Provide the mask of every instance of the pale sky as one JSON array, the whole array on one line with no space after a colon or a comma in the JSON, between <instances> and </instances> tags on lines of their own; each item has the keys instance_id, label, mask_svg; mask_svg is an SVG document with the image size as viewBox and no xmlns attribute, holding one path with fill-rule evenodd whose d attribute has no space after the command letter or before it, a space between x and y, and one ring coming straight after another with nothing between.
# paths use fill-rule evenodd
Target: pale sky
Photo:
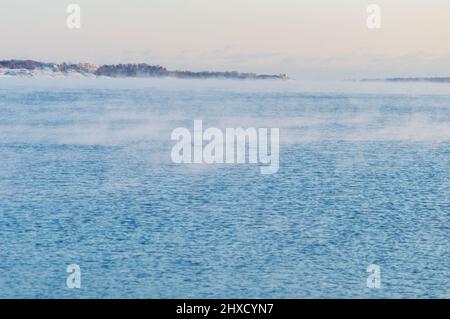
<instances>
[{"instance_id":1,"label":"pale sky","mask_svg":"<svg viewBox=\"0 0 450 319\"><path fill-rule=\"evenodd\" d=\"M0 59L23 58L54 62L64 61L101 63L145 62L151 64L160 64L170 69L211 70L235 70L262 73L284 73L297 78L348 78L402 76L450 76L450 0L201 0L0 0ZM66 7L74 2L81 6L81 29L69 29L66 25ZM372 3L379 4L382 10L381 29L367 29L367 6Z\"/></svg>"}]
</instances>

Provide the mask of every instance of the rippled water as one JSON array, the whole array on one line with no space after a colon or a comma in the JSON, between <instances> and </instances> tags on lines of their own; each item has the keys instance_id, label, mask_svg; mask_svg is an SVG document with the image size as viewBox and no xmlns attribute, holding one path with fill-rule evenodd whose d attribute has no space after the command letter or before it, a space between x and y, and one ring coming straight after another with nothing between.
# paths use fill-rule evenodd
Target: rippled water
<instances>
[{"instance_id":1,"label":"rippled water","mask_svg":"<svg viewBox=\"0 0 450 319\"><path fill-rule=\"evenodd\" d=\"M162 80L27 80L1 79L0 87L0 297L135 297L144 298L167 297L369 297L450 297L450 86L441 84L326 83ZM179 126L192 128L194 119L202 119L205 126L228 127L280 127L280 171L273 175L261 175L257 165L177 165L170 161L170 131ZM82 289L68 289L66 267L70 264L81 265ZM381 289L366 288L367 267L370 263L381 266Z\"/></svg>"}]
</instances>

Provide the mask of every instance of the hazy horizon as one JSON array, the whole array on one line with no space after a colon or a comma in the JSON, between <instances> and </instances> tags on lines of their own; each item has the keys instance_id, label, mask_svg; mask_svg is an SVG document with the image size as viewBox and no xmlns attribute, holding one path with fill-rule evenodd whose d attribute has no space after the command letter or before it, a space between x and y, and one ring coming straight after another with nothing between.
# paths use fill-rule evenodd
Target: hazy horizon
<instances>
[{"instance_id":1,"label":"hazy horizon","mask_svg":"<svg viewBox=\"0 0 450 319\"><path fill-rule=\"evenodd\" d=\"M236 71L262 73L285 73L294 78L307 79L338 79L403 76L450 76L450 43L441 40L450 38L450 1L434 0L430 2L398 0L393 3L386 0L349 0L341 4L331 0L307 1L282 0L276 1L265 0L229 1L193 0L188 2L179 0L131 0L126 2L98 0L94 2L85 0L73 1L42 0L38 5L25 0L0 0L0 6L5 14L0 23L0 34L3 40L0 45L0 59L30 59L48 62L86 62L98 64L143 62L162 65L172 70L212 71ZM66 27L67 5L77 3L81 8L81 29L70 29ZM382 11L380 29L367 29L367 6L372 3L378 4Z\"/></svg>"}]
</instances>

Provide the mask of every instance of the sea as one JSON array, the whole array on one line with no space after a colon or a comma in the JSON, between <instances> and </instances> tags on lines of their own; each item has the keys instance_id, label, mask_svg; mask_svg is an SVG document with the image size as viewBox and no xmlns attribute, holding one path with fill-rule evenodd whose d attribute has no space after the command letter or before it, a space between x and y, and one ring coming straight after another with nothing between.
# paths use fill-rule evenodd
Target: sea
<instances>
[{"instance_id":1,"label":"sea","mask_svg":"<svg viewBox=\"0 0 450 319\"><path fill-rule=\"evenodd\" d=\"M398 83L353 81L132 79L0 78L0 298L450 298L450 83ZM232 128L279 128L279 170L275 174L263 175L258 164L177 164L171 159L172 131L180 126L192 130L194 120L203 120L203 127ZM78 286L73 287L73 265L77 266Z\"/></svg>"}]
</instances>

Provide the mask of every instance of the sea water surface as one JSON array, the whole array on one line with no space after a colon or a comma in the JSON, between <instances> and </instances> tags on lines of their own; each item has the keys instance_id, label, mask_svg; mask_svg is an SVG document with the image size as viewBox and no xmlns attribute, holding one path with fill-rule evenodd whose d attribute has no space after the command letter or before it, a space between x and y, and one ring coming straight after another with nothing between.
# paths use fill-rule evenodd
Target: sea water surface
<instances>
[{"instance_id":1,"label":"sea water surface","mask_svg":"<svg viewBox=\"0 0 450 319\"><path fill-rule=\"evenodd\" d=\"M328 82L134 79L0 79L0 80L0 298L79 298L83 297L158 298L287 298L342 297L347 298L450 297L450 84ZM204 127L263 127L280 129L280 169L275 175L261 175L258 165L185 165L171 163L170 152L175 142L170 140L171 131L177 127L193 128L193 120L203 120ZM67 268L72 263L81 267L81 289L70 289L66 286ZM381 289L368 289L366 268L373 263L381 267Z\"/></svg>"}]
</instances>

